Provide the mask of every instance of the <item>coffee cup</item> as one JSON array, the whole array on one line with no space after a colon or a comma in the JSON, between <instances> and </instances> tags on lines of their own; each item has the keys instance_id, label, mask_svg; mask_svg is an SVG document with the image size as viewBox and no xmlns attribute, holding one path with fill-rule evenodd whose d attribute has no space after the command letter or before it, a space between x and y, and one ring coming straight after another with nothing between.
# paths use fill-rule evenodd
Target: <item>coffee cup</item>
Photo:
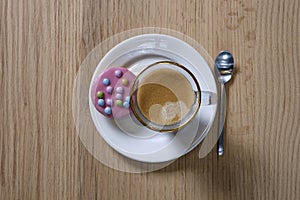
<instances>
[{"instance_id":1,"label":"coffee cup","mask_svg":"<svg viewBox=\"0 0 300 200\"><path fill-rule=\"evenodd\" d=\"M159 61L148 66L138 73L133 82L130 92L130 107L136 121L142 125L147 127L152 130L160 132L169 132L178 130L188 124L196 115L201 105L211 104L211 95L209 92L201 91L200 85L194 74L184 66L178 63L170 61Z\"/></svg>"}]
</instances>

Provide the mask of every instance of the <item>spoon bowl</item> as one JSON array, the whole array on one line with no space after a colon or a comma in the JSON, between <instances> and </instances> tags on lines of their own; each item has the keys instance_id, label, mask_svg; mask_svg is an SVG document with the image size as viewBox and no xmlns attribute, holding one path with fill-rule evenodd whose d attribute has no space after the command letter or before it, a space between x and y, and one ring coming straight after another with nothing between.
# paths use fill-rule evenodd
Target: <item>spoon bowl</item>
<instances>
[{"instance_id":1,"label":"spoon bowl","mask_svg":"<svg viewBox=\"0 0 300 200\"><path fill-rule=\"evenodd\" d=\"M215 68L215 72L219 82L222 84L226 84L232 78L234 66L234 59L232 54L228 51L221 51L216 58L214 66Z\"/></svg>"}]
</instances>

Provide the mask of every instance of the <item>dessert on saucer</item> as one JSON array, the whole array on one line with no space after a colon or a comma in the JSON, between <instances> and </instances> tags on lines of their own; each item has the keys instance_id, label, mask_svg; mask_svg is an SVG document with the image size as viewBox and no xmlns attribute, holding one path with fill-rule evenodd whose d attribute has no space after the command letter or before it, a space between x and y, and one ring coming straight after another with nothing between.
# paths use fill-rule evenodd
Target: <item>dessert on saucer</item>
<instances>
[{"instance_id":1,"label":"dessert on saucer","mask_svg":"<svg viewBox=\"0 0 300 200\"><path fill-rule=\"evenodd\" d=\"M200 107L193 119L183 127L173 132L163 133L151 129L145 126L138 126L138 137L127 132L123 128L119 128L119 124L125 117L127 126L135 126L136 121L130 117L132 114L130 107L130 90L132 82L138 74L148 66L154 63L164 61L179 63L187 68L195 77L202 91L206 91L216 96L217 92L216 82L208 64L202 56L191 46L183 41L171 36L160 34L144 34L127 39L120 43L113 48L106 54L98 65L91 80L89 95L89 107L93 122L100 135L114 150L131 159L143 162L152 163L157 163L170 161L176 159L192 150L201 142L208 132L214 120L217 108L217 104L204 105L205 101L201 101Z\"/></svg>"}]
</instances>

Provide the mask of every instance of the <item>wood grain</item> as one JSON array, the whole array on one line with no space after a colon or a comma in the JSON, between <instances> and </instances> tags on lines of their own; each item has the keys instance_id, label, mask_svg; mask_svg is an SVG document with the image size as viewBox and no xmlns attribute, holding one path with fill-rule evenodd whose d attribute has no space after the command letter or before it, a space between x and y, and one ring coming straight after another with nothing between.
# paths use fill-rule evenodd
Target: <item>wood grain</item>
<instances>
[{"instance_id":1,"label":"wood grain","mask_svg":"<svg viewBox=\"0 0 300 200\"><path fill-rule=\"evenodd\" d=\"M178 1L173 0L111 1L77 0L73 1L19 0L0 0L0 31L0 119L0 199L244 199L300 199L300 82L298 78L300 71L300 2L296 0L248 0L242 1L230 0L216 1L202 0ZM72 93L73 83L80 64L89 52L102 41L115 34L125 30L147 26L170 28L181 32L199 41L213 58L220 50L225 49L232 51L236 59L236 74L227 91L228 99L226 130L226 151L224 157L217 157L215 149L204 159L198 160L198 148L167 167L156 172L144 174L130 174L109 169L91 156L81 143L76 133L72 117Z\"/></svg>"}]
</instances>

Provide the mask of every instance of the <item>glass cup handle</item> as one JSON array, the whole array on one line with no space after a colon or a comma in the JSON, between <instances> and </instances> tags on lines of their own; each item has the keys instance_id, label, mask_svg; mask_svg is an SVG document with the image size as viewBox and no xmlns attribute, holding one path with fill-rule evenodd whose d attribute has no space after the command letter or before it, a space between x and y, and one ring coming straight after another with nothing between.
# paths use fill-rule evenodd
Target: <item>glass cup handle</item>
<instances>
[{"instance_id":1,"label":"glass cup handle","mask_svg":"<svg viewBox=\"0 0 300 200\"><path fill-rule=\"evenodd\" d=\"M218 95L216 93L209 91L201 91L201 106L216 105L217 103Z\"/></svg>"}]
</instances>

